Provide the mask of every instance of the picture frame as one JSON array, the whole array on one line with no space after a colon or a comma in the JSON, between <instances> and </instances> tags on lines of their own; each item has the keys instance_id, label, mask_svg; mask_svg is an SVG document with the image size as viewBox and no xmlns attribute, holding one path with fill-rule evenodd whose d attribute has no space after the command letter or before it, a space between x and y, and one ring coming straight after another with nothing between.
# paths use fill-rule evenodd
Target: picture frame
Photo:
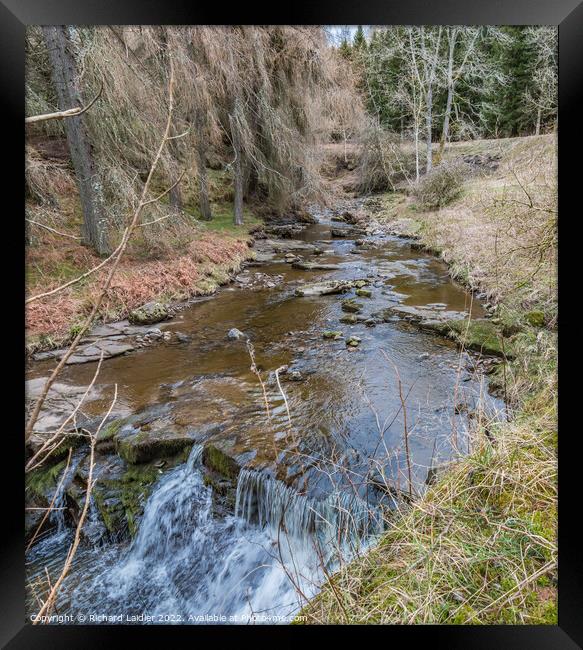
<instances>
[{"instance_id":1,"label":"picture frame","mask_svg":"<svg viewBox=\"0 0 583 650\"><path fill-rule=\"evenodd\" d=\"M21 189L24 152L21 133L24 110L24 32L26 25L47 24L221 24L228 18L234 24L424 24L559 25L559 204L564 216L563 230L559 229L559 248L570 237L571 219L577 220L576 197L580 135L581 94L583 87L583 4L576 0L522 0L504 3L456 0L428 3L424 0L384 1L361 3L340 2L305 3L266 7L261 14L241 4L232 9L177 0L171 3L138 2L108 3L89 0L82 3L71 0L1 0L0 7L2 96L9 113L11 143L5 153L15 180L3 186L16 196ZM135 644L138 637L151 642L197 644L251 641L250 634L291 648L308 640L329 644L329 626L313 629L290 627L273 628L184 627L34 626L24 620L24 540L22 532L23 475L19 461L8 462L14 472L4 489L7 498L5 521L10 523L2 538L0 602L2 646L10 649L59 648L102 648L112 641L121 644ZM444 626L358 627L340 630L341 637L359 642L361 635L378 634L388 643L412 642L447 648L583 648L583 555L576 529L579 525L577 466L578 429L565 426L559 439L559 622L558 626ZM17 425L6 442L5 454L14 459L23 458L23 441ZM559 403L566 411L575 397L565 378ZM22 310L24 278L13 285L15 311ZM15 210L23 210L23 198L15 196ZM22 389L15 385L14 407ZM22 365L17 352L13 372ZM568 371L559 364L564 377Z\"/></svg>"}]
</instances>

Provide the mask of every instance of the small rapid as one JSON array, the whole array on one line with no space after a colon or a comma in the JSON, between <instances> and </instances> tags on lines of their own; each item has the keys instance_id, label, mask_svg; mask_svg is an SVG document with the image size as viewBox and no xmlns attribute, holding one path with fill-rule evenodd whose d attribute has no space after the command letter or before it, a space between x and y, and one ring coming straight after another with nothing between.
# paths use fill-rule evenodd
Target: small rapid
<instances>
[{"instance_id":1,"label":"small rapid","mask_svg":"<svg viewBox=\"0 0 583 650\"><path fill-rule=\"evenodd\" d=\"M78 571L83 572L83 566L99 564L100 570L76 582L74 576L68 578L58 607L76 616L123 613L123 618L97 621L116 623L144 622L144 614L151 623L288 623L307 600L316 594L326 574L364 548L373 534L380 531L379 519L362 501L337 494L319 502L299 494L261 472L242 470L238 481L235 514L220 518L213 514L212 490L204 484L201 462L202 446L195 445L186 463L170 471L161 478L146 504L138 533L128 549L97 547L84 551L78 560Z\"/></svg>"}]
</instances>

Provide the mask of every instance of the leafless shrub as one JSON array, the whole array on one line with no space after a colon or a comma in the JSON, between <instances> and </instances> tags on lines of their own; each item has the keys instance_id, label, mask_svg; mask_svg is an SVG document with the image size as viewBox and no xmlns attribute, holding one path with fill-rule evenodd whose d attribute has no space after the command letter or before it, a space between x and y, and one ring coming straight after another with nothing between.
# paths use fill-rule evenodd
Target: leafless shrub
<instances>
[{"instance_id":1,"label":"leafless shrub","mask_svg":"<svg viewBox=\"0 0 583 650\"><path fill-rule=\"evenodd\" d=\"M468 168L466 164L456 161L450 162L443 162L421 178L415 187L413 193L419 205L425 209L433 209L440 208L450 203L460 195L462 188L463 182L468 173Z\"/></svg>"},{"instance_id":2,"label":"leafless shrub","mask_svg":"<svg viewBox=\"0 0 583 650\"><path fill-rule=\"evenodd\" d=\"M397 184L404 181L410 182L415 174L415 159L413 153L406 150L399 136L383 129L372 122L364 131L361 136L362 140L362 153L358 168L360 188L362 192L389 190L394 190Z\"/></svg>"}]
</instances>

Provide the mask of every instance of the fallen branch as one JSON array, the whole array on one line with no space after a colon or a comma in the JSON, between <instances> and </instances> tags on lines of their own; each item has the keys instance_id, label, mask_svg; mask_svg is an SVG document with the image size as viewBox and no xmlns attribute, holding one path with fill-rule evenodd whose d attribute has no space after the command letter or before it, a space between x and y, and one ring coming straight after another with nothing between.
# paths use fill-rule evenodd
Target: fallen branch
<instances>
[{"instance_id":1,"label":"fallen branch","mask_svg":"<svg viewBox=\"0 0 583 650\"><path fill-rule=\"evenodd\" d=\"M70 117L77 117L89 110L101 95L103 89L103 85L102 83L98 93L91 102L84 107L77 107L61 111L53 112L53 113L30 116L25 118L25 124L29 124L52 120L59 119L64 119Z\"/></svg>"}]
</instances>

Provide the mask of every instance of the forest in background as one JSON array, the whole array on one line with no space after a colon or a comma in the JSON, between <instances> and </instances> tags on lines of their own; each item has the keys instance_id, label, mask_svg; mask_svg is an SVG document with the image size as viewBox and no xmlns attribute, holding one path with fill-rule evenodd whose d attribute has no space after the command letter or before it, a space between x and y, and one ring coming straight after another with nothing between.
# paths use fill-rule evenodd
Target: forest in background
<instances>
[{"instance_id":1,"label":"forest in background","mask_svg":"<svg viewBox=\"0 0 583 650\"><path fill-rule=\"evenodd\" d=\"M163 294L179 299L212 290L247 254L247 233L267 218L304 219L306 205L330 203L339 188L329 179L338 165L353 168L354 181L343 189L356 193L414 186L443 156L447 143L460 140L534 134L556 128L556 30L546 27L403 27L332 30L318 27L29 27L26 38L26 162L27 284L30 294L42 295L84 274L119 247L131 214L138 202L168 114L168 89L171 61L174 81L170 139L162 151L121 270L100 314L105 320L122 316L143 301ZM74 333L80 319L96 301L89 280L29 305L27 321L31 348L49 347ZM63 118L58 112L83 107L82 115ZM144 281L138 286L130 261ZM169 272L169 264L179 267L180 273Z\"/></svg>"}]
</instances>

